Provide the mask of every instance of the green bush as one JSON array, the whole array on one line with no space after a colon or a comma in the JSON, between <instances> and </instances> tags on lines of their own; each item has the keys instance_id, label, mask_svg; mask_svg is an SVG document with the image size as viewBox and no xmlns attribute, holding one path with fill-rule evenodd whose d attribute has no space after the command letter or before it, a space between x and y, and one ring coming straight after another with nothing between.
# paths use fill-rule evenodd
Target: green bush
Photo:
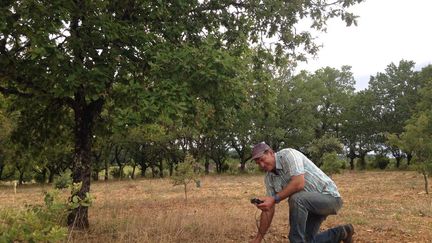
<instances>
[{"instance_id":1,"label":"green bush","mask_svg":"<svg viewBox=\"0 0 432 243\"><path fill-rule=\"evenodd\" d=\"M239 159L234 159L230 158L224 163L228 164L228 170L225 172L231 175L238 175L242 173L248 173L248 166L253 166L254 161L250 162L247 162L245 165L245 170L243 171L240 170L240 163Z\"/></svg>"},{"instance_id":2,"label":"green bush","mask_svg":"<svg viewBox=\"0 0 432 243\"><path fill-rule=\"evenodd\" d=\"M187 154L185 158L184 162L177 164L177 166L171 179L173 186L181 185L184 187L185 199L187 202L187 198L188 184L194 181L195 181L197 187L201 187L201 183L199 180L199 175L194 172L193 167L193 166L196 162L192 155L188 154Z\"/></svg>"},{"instance_id":3,"label":"green bush","mask_svg":"<svg viewBox=\"0 0 432 243\"><path fill-rule=\"evenodd\" d=\"M34 175L34 179L36 183L40 183L41 184L46 183L46 179L43 174L39 173L37 173Z\"/></svg>"},{"instance_id":4,"label":"green bush","mask_svg":"<svg viewBox=\"0 0 432 243\"><path fill-rule=\"evenodd\" d=\"M227 163L229 162L223 161L221 165L221 172L228 172L230 168L230 165Z\"/></svg>"},{"instance_id":5,"label":"green bush","mask_svg":"<svg viewBox=\"0 0 432 243\"><path fill-rule=\"evenodd\" d=\"M46 173L43 173L42 169L41 169L37 167L35 169L34 167L34 172L33 179L38 183L46 183Z\"/></svg>"},{"instance_id":6,"label":"green bush","mask_svg":"<svg viewBox=\"0 0 432 243\"><path fill-rule=\"evenodd\" d=\"M125 176L125 174L123 168L120 172L120 169L117 167L113 167L115 168L112 168L110 172L109 172L112 177L117 179L122 178L126 177Z\"/></svg>"},{"instance_id":7,"label":"green bush","mask_svg":"<svg viewBox=\"0 0 432 243\"><path fill-rule=\"evenodd\" d=\"M61 242L66 240L68 229L65 227L68 208L67 204L58 200L58 191L54 191L45 194L45 205L41 206L29 206L22 210L2 209L0 212L0 242Z\"/></svg>"},{"instance_id":8,"label":"green bush","mask_svg":"<svg viewBox=\"0 0 432 243\"><path fill-rule=\"evenodd\" d=\"M340 160L335 152L331 153L325 153L323 156L322 161L323 159L323 164L321 168L326 174L330 176L334 174L340 173L340 171L344 163L342 160Z\"/></svg>"},{"instance_id":9,"label":"green bush","mask_svg":"<svg viewBox=\"0 0 432 243\"><path fill-rule=\"evenodd\" d=\"M60 175L55 177L53 182L55 190L56 189L61 189L68 188L72 183L71 171L67 171L60 174Z\"/></svg>"},{"instance_id":10,"label":"green bush","mask_svg":"<svg viewBox=\"0 0 432 243\"><path fill-rule=\"evenodd\" d=\"M251 174L261 174L262 172L262 171L259 167L255 162L256 161L248 161L246 164L246 173Z\"/></svg>"},{"instance_id":11,"label":"green bush","mask_svg":"<svg viewBox=\"0 0 432 243\"><path fill-rule=\"evenodd\" d=\"M383 170L389 165L390 161L390 159L383 155L380 155L380 154L376 156L374 160L374 164L375 168L378 168Z\"/></svg>"}]
</instances>

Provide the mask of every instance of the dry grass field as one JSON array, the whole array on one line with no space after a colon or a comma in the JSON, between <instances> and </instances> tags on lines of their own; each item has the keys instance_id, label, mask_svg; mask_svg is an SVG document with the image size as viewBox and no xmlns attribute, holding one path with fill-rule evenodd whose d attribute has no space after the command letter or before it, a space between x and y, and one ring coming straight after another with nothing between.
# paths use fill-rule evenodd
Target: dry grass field
<instances>
[{"instance_id":1,"label":"dry grass field","mask_svg":"<svg viewBox=\"0 0 432 243\"><path fill-rule=\"evenodd\" d=\"M71 235L70 242L161 242L165 243L176 242L248 242L256 233L256 220L259 216L257 209L249 203L250 198L264 194L263 175L248 175L246 176L206 176L201 179L201 189L191 185L188 195L188 201L185 202L183 188L179 186L173 187L169 179L146 179L92 183L92 194L96 197L89 214L91 226L88 232L75 232ZM425 195L422 176L414 172L347 172L333 176L344 199L344 206L338 215L329 217L322 226L322 230L335 225L351 222L355 227L355 242L432 242L432 195ZM48 189L38 186L23 186L15 195L12 187L2 186L0 190L0 207L21 207L25 204L42 203L42 191ZM269 233L266 236L266 242L287 242L288 222L288 210L286 201L277 205L276 215Z\"/></svg>"}]
</instances>

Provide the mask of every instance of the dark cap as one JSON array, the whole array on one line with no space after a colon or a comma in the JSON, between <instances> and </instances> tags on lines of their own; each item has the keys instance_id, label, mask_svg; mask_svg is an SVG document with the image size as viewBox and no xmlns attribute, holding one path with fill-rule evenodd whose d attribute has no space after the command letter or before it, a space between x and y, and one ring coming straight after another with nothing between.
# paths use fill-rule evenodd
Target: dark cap
<instances>
[{"instance_id":1,"label":"dark cap","mask_svg":"<svg viewBox=\"0 0 432 243\"><path fill-rule=\"evenodd\" d=\"M255 145L254 146L252 152L252 160L254 160L262 156L266 151L270 149L270 148L266 143L262 142L263 143L259 143Z\"/></svg>"}]
</instances>

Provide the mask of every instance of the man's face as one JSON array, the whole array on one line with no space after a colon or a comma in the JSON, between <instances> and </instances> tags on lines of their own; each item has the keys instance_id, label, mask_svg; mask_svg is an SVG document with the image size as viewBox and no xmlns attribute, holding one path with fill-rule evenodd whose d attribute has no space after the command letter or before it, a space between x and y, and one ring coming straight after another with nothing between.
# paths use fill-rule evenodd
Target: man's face
<instances>
[{"instance_id":1,"label":"man's face","mask_svg":"<svg viewBox=\"0 0 432 243\"><path fill-rule=\"evenodd\" d=\"M274 152L270 150L265 153L260 157L256 159L255 160L256 164L263 170L267 172L268 172L272 171L275 167L275 159Z\"/></svg>"}]
</instances>

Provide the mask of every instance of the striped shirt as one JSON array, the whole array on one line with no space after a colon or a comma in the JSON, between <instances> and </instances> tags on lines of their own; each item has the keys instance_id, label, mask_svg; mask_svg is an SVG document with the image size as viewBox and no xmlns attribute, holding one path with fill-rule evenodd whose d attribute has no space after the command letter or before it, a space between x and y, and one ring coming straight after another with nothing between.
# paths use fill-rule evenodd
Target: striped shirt
<instances>
[{"instance_id":1,"label":"striped shirt","mask_svg":"<svg viewBox=\"0 0 432 243\"><path fill-rule=\"evenodd\" d=\"M340 197L336 184L321 170L310 160L303 154L297 150L288 148L275 153L276 167L274 172L267 172L265 178L266 192L268 196L272 196L281 191L289 182L291 177L303 174L305 179L304 190L310 192L317 192L331 195L335 197Z\"/></svg>"}]
</instances>

